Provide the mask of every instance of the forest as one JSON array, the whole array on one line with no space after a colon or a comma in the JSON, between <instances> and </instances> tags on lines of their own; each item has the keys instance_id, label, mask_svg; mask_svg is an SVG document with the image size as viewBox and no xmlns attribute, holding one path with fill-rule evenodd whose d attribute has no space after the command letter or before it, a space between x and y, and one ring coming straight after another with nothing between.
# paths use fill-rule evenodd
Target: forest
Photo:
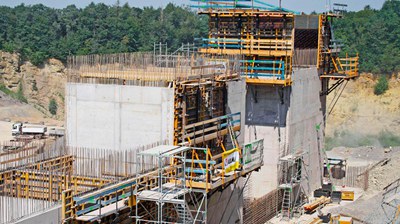
<instances>
[{"instance_id":1,"label":"forest","mask_svg":"<svg viewBox=\"0 0 400 224\"><path fill-rule=\"evenodd\" d=\"M0 8L0 50L20 53L23 58L30 61L34 64L39 65L49 58L55 58L65 61L68 55L101 54L123 52L148 51L153 49L153 44L160 42L167 43L172 50L179 47L181 43L192 43L196 38L205 37L208 29L207 17L199 15L189 8L168 4L164 9L150 7L140 8L132 7L127 4L120 6L118 2L114 5L97 4L91 3L86 8L81 8L71 5L63 9L53 9L40 4L29 6L23 4L12 8L4 6ZM339 20L334 24L336 39L341 40L344 45L344 51L354 54L359 53L361 62L361 71L379 74L389 74L400 71L400 0L387 0L381 9L377 10L367 6L361 11L345 13L344 18Z\"/></svg>"},{"instance_id":2,"label":"forest","mask_svg":"<svg viewBox=\"0 0 400 224\"><path fill-rule=\"evenodd\" d=\"M400 0L387 0L379 11L367 6L362 10L357 12L350 12L346 13L343 19L338 20L334 26L337 39L341 40L344 45L343 52L348 52L352 54L359 53L360 57L360 69L364 72L370 72L376 74L391 74L395 72L400 72Z\"/></svg>"},{"instance_id":3,"label":"forest","mask_svg":"<svg viewBox=\"0 0 400 224\"><path fill-rule=\"evenodd\" d=\"M167 43L171 49L175 49L183 43L192 43L194 38L205 36L208 28L206 17L199 16L187 8L179 7L169 3L164 9L148 7L142 9L131 7L127 4L120 6L118 4L110 6L101 3L97 4L92 3L86 7L82 9L72 5L62 9L53 9L40 4L31 6L20 5L13 8L7 7L0 7L0 49L9 52L18 52L26 59L37 65L42 63L48 58L55 58L65 61L68 55L104 54L111 53L143 51L153 50L153 43L158 42Z\"/></svg>"}]
</instances>

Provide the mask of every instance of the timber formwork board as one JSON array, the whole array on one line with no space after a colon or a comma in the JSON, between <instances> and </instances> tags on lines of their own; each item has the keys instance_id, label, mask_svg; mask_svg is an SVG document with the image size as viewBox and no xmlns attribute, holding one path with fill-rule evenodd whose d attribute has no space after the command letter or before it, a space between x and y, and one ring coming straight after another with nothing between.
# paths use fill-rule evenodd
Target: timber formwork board
<instances>
[{"instance_id":1,"label":"timber formwork board","mask_svg":"<svg viewBox=\"0 0 400 224\"><path fill-rule=\"evenodd\" d=\"M29 165L0 173L0 184L1 194L14 197L28 198L44 200L56 201L61 199L61 192L65 190L72 189L74 193L78 193L101 187L114 181L113 179L106 179L89 177L77 176L72 175L72 165L74 160L74 156L63 156Z\"/></svg>"},{"instance_id":2,"label":"timber formwork board","mask_svg":"<svg viewBox=\"0 0 400 224\"><path fill-rule=\"evenodd\" d=\"M204 43L199 52L207 54L224 55L244 55L245 60L242 63L242 77L246 77L246 82L250 84L277 85L291 85L292 60L294 47L294 14L283 12L273 12L266 10L249 9L215 10L211 9L200 12L209 16L209 33L207 39L203 39Z\"/></svg>"},{"instance_id":3,"label":"timber formwork board","mask_svg":"<svg viewBox=\"0 0 400 224\"><path fill-rule=\"evenodd\" d=\"M226 94L226 85L225 81L218 81L217 77L207 78L208 79L182 82L175 82L174 105L174 145L176 145L187 140L185 134L184 127L198 122L207 121L207 120L222 116L225 112Z\"/></svg>"}]
</instances>

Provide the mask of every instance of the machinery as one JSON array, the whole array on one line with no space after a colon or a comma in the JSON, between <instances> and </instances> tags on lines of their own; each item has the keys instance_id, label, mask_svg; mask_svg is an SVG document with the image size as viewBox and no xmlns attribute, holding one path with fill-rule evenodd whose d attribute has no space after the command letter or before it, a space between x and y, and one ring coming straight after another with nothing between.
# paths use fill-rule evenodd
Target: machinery
<instances>
[{"instance_id":1,"label":"machinery","mask_svg":"<svg viewBox=\"0 0 400 224\"><path fill-rule=\"evenodd\" d=\"M31 124L15 123L12 127L12 134L13 136L24 135L30 135L35 137L36 138L41 138L47 131L47 127L44 125L35 124Z\"/></svg>"}]
</instances>

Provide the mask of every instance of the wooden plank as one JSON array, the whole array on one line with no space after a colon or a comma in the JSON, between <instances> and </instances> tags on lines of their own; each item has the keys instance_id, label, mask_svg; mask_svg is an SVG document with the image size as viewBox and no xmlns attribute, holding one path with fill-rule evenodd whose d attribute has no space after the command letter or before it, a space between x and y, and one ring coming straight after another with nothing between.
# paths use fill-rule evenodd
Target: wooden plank
<instances>
[{"instance_id":1,"label":"wooden plank","mask_svg":"<svg viewBox=\"0 0 400 224\"><path fill-rule=\"evenodd\" d=\"M193 146L195 143L204 142L214 139L221 135L227 135L229 133L228 129L223 129L218 132L214 133L199 137L196 138L191 140L189 144L189 146ZM239 125L232 127L233 131L240 131L241 127L242 126Z\"/></svg>"},{"instance_id":2,"label":"wooden plank","mask_svg":"<svg viewBox=\"0 0 400 224\"><path fill-rule=\"evenodd\" d=\"M116 209L121 210L127 207L124 202L128 200L126 198L125 200L121 200L115 203L113 203L111 204L96 210L88 213L84 215L76 217L75 219L79 221L84 221L88 222L96 220L101 216L106 216L110 214L113 214L118 210Z\"/></svg>"},{"instance_id":3,"label":"wooden plank","mask_svg":"<svg viewBox=\"0 0 400 224\"><path fill-rule=\"evenodd\" d=\"M287 86L292 84L292 80L289 78L284 80L272 79L262 79L250 78L246 78L246 83L250 84L265 85L282 85Z\"/></svg>"}]
</instances>

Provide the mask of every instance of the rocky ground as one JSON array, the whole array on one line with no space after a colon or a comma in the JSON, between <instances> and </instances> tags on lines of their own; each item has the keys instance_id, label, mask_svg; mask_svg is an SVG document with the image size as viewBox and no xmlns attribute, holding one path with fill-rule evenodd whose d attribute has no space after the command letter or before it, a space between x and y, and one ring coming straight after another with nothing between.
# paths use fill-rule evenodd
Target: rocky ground
<instances>
[{"instance_id":1,"label":"rocky ground","mask_svg":"<svg viewBox=\"0 0 400 224\"><path fill-rule=\"evenodd\" d=\"M19 86L22 86L23 94L27 99L29 104L46 116L60 120L64 120L64 100L66 77L66 69L61 61L54 59L50 59L43 65L38 67L33 65L29 62L25 62L20 59L19 55L0 51L0 84L17 93ZM49 103L52 98L58 103L58 106L57 116L52 116L49 112Z\"/></svg>"},{"instance_id":2,"label":"rocky ground","mask_svg":"<svg viewBox=\"0 0 400 224\"><path fill-rule=\"evenodd\" d=\"M368 189L362 192L360 198L353 202L326 210L328 212L335 214L341 214L354 217L356 221L355 223L390 223L394 217L395 213L395 209L382 203L383 201L383 189L388 185L400 178L400 147L383 148L379 147L368 146L368 147L349 148L343 147L336 148L329 152L329 156L335 157L346 158L349 165L356 165L361 163L368 164L370 168L368 178Z\"/></svg>"}]
</instances>

